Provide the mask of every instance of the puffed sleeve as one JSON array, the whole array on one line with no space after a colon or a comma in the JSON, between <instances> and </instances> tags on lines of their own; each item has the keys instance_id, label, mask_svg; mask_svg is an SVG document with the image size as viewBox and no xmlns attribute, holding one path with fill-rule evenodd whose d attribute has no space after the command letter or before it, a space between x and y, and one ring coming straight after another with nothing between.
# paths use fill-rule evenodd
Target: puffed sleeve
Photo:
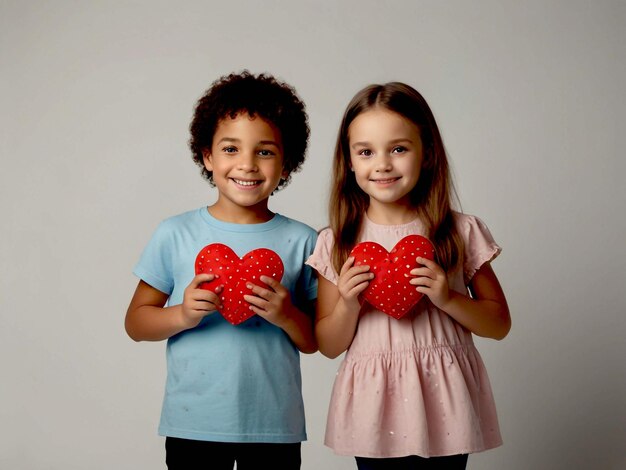
<instances>
[{"instance_id":1,"label":"puffed sleeve","mask_svg":"<svg viewBox=\"0 0 626 470\"><path fill-rule=\"evenodd\" d=\"M474 275L484 263L490 262L494 259L501 253L502 249L494 240L488 228L482 220L474 216L465 214L456 214L457 218L457 227L464 242L464 250L463 267L465 284L468 285Z\"/></svg>"},{"instance_id":2,"label":"puffed sleeve","mask_svg":"<svg viewBox=\"0 0 626 470\"><path fill-rule=\"evenodd\" d=\"M329 281L336 285L338 280L338 275L332 264L332 260L331 251L334 244L334 237L330 228L326 228L321 231L317 239L315 248L313 252L307 260L306 264L314 268L319 274Z\"/></svg>"}]
</instances>

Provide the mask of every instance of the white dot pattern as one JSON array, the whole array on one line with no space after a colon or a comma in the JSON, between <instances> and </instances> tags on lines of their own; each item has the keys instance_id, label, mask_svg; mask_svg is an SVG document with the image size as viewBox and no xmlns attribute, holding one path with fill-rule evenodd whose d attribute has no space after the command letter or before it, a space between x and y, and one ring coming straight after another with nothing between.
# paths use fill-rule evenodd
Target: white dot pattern
<instances>
[{"instance_id":1,"label":"white dot pattern","mask_svg":"<svg viewBox=\"0 0 626 470\"><path fill-rule=\"evenodd\" d=\"M376 275L362 295L372 306L397 319L404 317L419 301L424 295L416 291L416 287L408 283L413 276L409 274L412 269L418 267L416 257L422 257L430 260L434 259L434 247L428 239L419 235L410 235L401 239L390 252L378 243L368 241L357 244L349 254L355 258L355 265L370 265L370 271Z\"/></svg>"},{"instance_id":2,"label":"white dot pattern","mask_svg":"<svg viewBox=\"0 0 626 470\"><path fill-rule=\"evenodd\" d=\"M220 276L210 282L201 284L200 288L213 291L220 285L225 286L220 295L222 304L221 313L227 321L234 325L238 325L255 314L250 308L250 304L246 302L243 296L252 292L245 286L249 283L265 288L269 287L259 280L260 276L264 275L280 281L284 273L284 266L278 254L268 248L260 248L250 251L241 258L229 247L220 243L206 245L198 254L195 263L195 274L208 273Z\"/></svg>"}]
</instances>

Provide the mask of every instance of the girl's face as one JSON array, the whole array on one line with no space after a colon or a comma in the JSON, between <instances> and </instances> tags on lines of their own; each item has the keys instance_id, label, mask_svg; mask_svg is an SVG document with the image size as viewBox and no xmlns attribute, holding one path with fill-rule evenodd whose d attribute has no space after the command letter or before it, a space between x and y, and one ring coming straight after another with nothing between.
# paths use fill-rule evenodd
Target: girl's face
<instances>
[{"instance_id":1,"label":"girl's face","mask_svg":"<svg viewBox=\"0 0 626 470\"><path fill-rule=\"evenodd\" d=\"M399 205L410 207L409 194L418 182L423 159L422 143L419 130L417 126L399 114L383 108L375 108L360 114L353 120L348 129L351 168L355 175L356 181L360 188L370 196L370 203L379 203L385 205Z\"/></svg>"},{"instance_id":2,"label":"girl's face","mask_svg":"<svg viewBox=\"0 0 626 470\"><path fill-rule=\"evenodd\" d=\"M286 176L283 170L283 157L282 140L278 129L260 117L251 117L247 114L241 114L233 118L228 117L220 121L215 132L211 149L203 154L206 169L212 172L213 180L219 192L217 205L221 208L234 213L242 210L263 211L267 208L268 198L277 186L281 178Z\"/></svg>"}]
</instances>

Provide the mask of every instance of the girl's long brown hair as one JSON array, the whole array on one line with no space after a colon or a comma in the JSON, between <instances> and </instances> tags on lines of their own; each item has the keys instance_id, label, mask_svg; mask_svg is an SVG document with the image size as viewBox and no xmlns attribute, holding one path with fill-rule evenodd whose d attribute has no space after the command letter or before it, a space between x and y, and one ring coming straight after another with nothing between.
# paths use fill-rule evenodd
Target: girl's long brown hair
<instances>
[{"instance_id":1,"label":"girl's long brown hair","mask_svg":"<svg viewBox=\"0 0 626 470\"><path fill-rule=\"evenodd\" d=\"M330 224L335 240L332 255L333 265L338 273L358 239L364 215L369 205L369 195L360 189L350 168L349 126L359 114L377 107L396 112L416 125L419 130L423 149L423 160L419 181L410 193L410 199L426 229L426 235L435 247L437 261L447 273L460 266L463 249L463 243L455 227L452 212L452 199L457 200L442 139L431 109L421 94L408 85L397 81L381 85L371 85L358 92L349 104L342 119L335 150L331 191L329 204Z\"/></svg>"}]
</instances>

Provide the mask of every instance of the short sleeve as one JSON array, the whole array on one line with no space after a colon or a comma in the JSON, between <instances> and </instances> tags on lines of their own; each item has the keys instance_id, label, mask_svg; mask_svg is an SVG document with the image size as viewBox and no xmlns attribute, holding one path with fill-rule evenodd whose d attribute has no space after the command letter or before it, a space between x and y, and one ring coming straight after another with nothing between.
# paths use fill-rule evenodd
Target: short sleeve
<instances>
[{"instance_id":1,"label":"short sleeve","mask_svg":"<svg viewBox=\"0 0 626 470\"><path fill-rule=\"evenodd\" d=\"M301 288L304 297L307 301L311 301L317 299L317 279L314 275L312 267L306 264L306 258L305 260L305 264L303 268L300 280ZM317 233L313 232L312 236L307 239L305 246L306 253L305 258L311 255L315 247L316 243Z\"/></svg>"},{"instance_id":2,"label":"short sleeve","mask_svg":"<svg viewBox=\"0 0 626 470\"><path fill-rule=\"evenodd\" d=\"M457 228L464 242L464 250L463 267L465 284L468 285L474 275L480 268L484 264L493 260L501 253L502 249L495 241L492 236L490 231L482 220L474 216L463 214L457 214Z\"/></svg>"},{"instance_id":3,"label":"short sleeve","mask_svg":"<svg viewBox=\"0 0 626 470\"><path fill-rule=\"evenodd\" d=\"M135 266L133 272L136 276L151 286L164 293L170 295L174 288L174 282L172 265L172 261L170 253L169 233L166 222L162 222L155 231L147 245L142 253L138 262Z\"/></svg>"},{"instance_id":4,"label":"short sleeve","mask_svg":"<svg viewBox=\"0 0 626 470\"><path fill-rule=\"evenodd\" d=\"M338 280L338 275L332 264L332 249L334 245L334 237L330 228L326 228L320 232L313 252L306 262L306 264L312 267L324 278L336 285Z\"/></svg>"}]
</instances>

